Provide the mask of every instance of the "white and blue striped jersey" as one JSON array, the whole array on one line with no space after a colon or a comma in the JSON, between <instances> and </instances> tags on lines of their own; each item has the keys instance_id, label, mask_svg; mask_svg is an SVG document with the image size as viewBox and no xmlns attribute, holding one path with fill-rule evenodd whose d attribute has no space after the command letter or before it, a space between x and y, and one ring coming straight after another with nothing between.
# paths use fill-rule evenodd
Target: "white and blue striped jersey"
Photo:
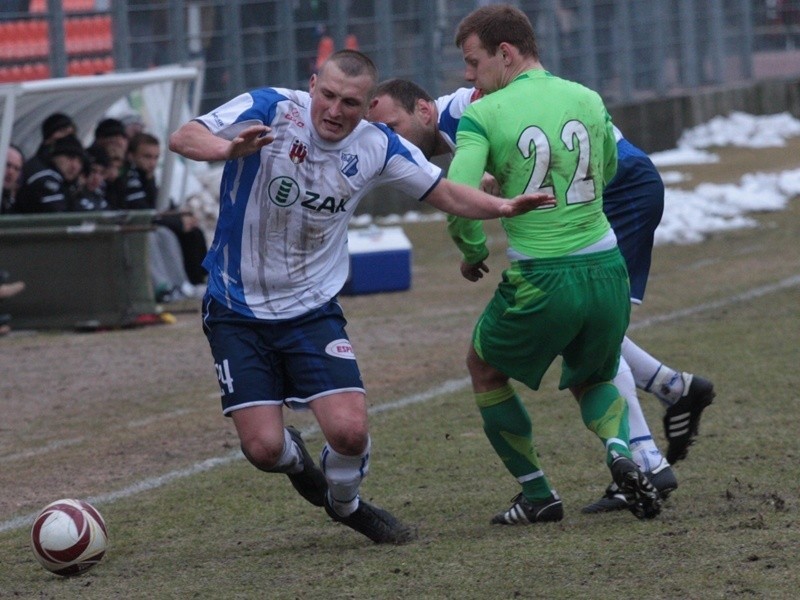
<instances>
[{"instance_id":1,"label":"white and blue striped jersey","mask_svg":"<svg viewBox=\"0 0 800 600\"><path fill-rule=\"evenodd\" d=\"M450 147L452 153L455 151L456 143L456 134L460 120L467 106L472 102L482 96L480 91L475 88L460 88L451 94L439 97L434 101L438 112L438 127L443 136Z\"/></svg>"},{"instance_id":2,"label":"white and blue striped jersey","mask_svg":"<svg viewBox=\"0 0 800 600\"><path fill-rule=\"evenodd\" d=\"M309 112L311 100L307 92L277 88L262 88L239 96L196 120L220 137L231 139L248 126L263 124L269 126L275 139L255 154L226 162L220 187L220 213L213 242L203 264L209 274L208 291L216 299L241 315L270 320L294 318L321 306L337 295L347 280L349 266L347 227L360 200L376 186L389 185L422 200L442 177L441 169L427 161L418 149L383 125L362 121L349 136L338 142L326 142L316 132Z\"/></svg>"}]
</instances>

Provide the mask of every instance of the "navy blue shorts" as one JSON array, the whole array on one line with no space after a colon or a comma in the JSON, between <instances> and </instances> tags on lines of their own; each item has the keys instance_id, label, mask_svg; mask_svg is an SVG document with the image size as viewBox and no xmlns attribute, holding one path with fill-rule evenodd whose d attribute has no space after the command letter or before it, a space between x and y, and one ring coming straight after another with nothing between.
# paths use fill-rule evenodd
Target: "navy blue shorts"
<instances>
[{"instance_id":1,"label":"navy blue shorts","mask_svg":"<svg viewBox=\"0 0 800 600\"><path fill-rule=\"evenodd\" d=\"M656 168L646 154L625 140L621 140L618 144L619 155L617 173L604 191L603 209L616 235L618 244L627 266L630 280L631 294L631 302L642 303L649 274L655 231L661 220L664 207L664 184Z\"/></svg>"},{"instance_id":2,"label":"navy blue shorts","mask_svg":"<svg viewBox=\"0 0 800 600\"><path fill-rule=\"evenodd\" d=\"M292 408L308 408L308 403L317 398L335 393L355 391L364 393L364 387L355 356L345 330L346 320L337 301L333 300L305 315L292 319L273 321L248 317L231 310L207 294L203 301L203 328L210 345L220 386L223 414L228 415L236 409L259 405L286 405Z\"/></svg>"}]
</instances>

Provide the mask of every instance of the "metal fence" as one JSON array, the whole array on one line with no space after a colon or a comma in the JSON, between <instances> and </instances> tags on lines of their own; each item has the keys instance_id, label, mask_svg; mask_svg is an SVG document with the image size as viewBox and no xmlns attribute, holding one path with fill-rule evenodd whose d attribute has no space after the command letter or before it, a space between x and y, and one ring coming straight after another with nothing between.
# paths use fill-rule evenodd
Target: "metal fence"
<instances>
[{"instance_id":1,"label":"metal fence","mask_svg":"<svg viewBox=\"0 0 800 600\"><path fill-rule=\"evenodd\" d=\"M332 48L355 46L373 57L383 77L397 76L415 79L436 96L464 83L461 55L453 43L454 31L461 18L483 1L440 0L2 0L0 21L43 21L47 23L46 47L34 56L25 56L23 42L9 56L10 40L0 40L0 80L15 77L2 69L42 76L64 76L82 69L127 70L198 61L205 67L201 106L204 111L247 89L265 85L305 87L319 57ZM610 104L664 96L686 89L750 80L756 76L753 58L761 53L778 54L777 60L799 62L794 52L800 45L800 0L521 0L514 3L528 14L538 35L544 66L558 75L581 82L599 91ZM76 22L103 16L110 24L107 40L87 45L76 44Z\"/></svg>"}]
</instances>

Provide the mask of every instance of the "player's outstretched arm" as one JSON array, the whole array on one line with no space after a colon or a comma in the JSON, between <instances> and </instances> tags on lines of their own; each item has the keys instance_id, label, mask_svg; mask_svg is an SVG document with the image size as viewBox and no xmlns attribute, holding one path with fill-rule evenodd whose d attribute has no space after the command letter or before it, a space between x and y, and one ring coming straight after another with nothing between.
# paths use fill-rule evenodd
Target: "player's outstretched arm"
<instances>
[{"instance_id":1,"label":"player's outstretched arm","mask_svg":"<svg viewBox=\"0 0 800 600\"><path fill-rule=\"evenodd\" d=\"M541 193L521 195L509 200L502 199L492 196L474 188L443 179L426 197L426 201L440 210L447 213L472 219L489 219L503 217L513 217L530 211L542 206L554 206L555 198L551 195Z\"/></svg>"},{"instance_id":2,"label":"player's outstretched arm","mask_svg":"<svg viewBox=\"0 0 800 600\"><path fill-rule=\"evenodd\" d=\"M221 161L234 159L254 153L274 140L273 136L267 135L270 131L269 127L262 125L254 125L246 128L230 141L216 135L198 121L190 121L169 136L169 149L187 158L198 161Z\"/></svg>"}]
</instances>

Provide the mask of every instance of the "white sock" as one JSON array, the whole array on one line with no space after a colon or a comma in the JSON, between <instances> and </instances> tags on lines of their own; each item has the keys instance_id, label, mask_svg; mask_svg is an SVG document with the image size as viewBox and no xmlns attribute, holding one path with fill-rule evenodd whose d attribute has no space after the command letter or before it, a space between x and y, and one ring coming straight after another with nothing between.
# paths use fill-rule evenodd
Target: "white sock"
<instances>
[{"instance_id":1,"label":"white sock","mask_svg":"<svg viewBox=\"0 0 800 600\"><path fill-rule=\"evenodd\" d=\"M653 383L652 388L653 393L667 406L674 404L683 394L685 390L685 381L682 373L676 372L670 369L662 368L656 376Z\"/></svg>"},{"instance_id":2,"label":"white sock","mask_svg":"<svg viewBox=\"0 0 800 600\"><path fill-rule=\"evenodd\" d=\"M653 439L639 402L631 370L625 359L621 357L617 374L613 382L627 402L628 408L628 417L630 433L630 449L635 463L644 471L649 471L660 461L661 455Z\"/></svg>"},{"instance_id":3,"label":"white sock","mask_svg":"<svg viewBox=\"0 0 800 600\"><path fill-rule=\"evenodd\" d=\"M683 391L683 383L679 373L660 362L634 343L627 335L622 342L622 355L629 365L636 385L639 389L655 394L666 406L673 404L680 396Z\"/></svg>"},{"instance_id":4,"label":"white sock","mask_svg":"<svg viewBox=\"0 0 800 600\"><path fill-rule=\"evenodd\" d=\"M338 453L326 444L321 454L320 461L322 470L327 480L329 488L329 496L333 509L341 516L347 516L358 508L359 500L358 492L361 483L368 473L371 442L368 438L367 448L361 454L354 456L348 456Z\"/></svg>"},{"instance_id":5,"label":"white sock","mask_svg":"<svg viewBox=\"0 0 800 600\"><path fill-rule=\"evenodd\" d=\"M641 470L646 473L649 473L656 469L664 459L652 438L644 440L631 441L630 449L634 460Z\"/></svg>"},{"instance_id":6,"label":"white sock","mask_svg":"<svg viewBox=\"0 0 800 600\"><path fill-rule=\"evenodd\" d=\"M301 451L294 442L287 429L284 428L284 443L281 455L275 465L269 469L270 472L291 473L296 473L301 471L303 467L303 460Z\"/></svg>"}]
</instances>

